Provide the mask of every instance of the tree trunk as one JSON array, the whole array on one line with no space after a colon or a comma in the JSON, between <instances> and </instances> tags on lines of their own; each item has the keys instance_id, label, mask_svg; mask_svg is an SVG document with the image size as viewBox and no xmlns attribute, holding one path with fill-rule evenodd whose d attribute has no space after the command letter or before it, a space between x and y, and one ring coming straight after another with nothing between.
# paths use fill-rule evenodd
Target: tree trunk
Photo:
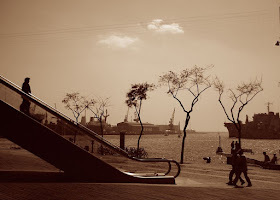
<instances>
[{"instance_id":1,"label":"tree trunk","mask_svg":"<svg viewBox=\"0 0 280 200\"><path fill-rule=\"evenodd\" d=\"M241 131L242 127L239 121L239 120L238 118L238 123L233 122L233 123L235 126L237 130L238 134L238 142L241 149L241 133L242 135Z\"/></svg>"},{"instance_id":2,"label":"tree trunk","mask_svg":"<svg viewBox=\"0 0 280 200\"><path fill-rule=\"evenodd\" d=\"M74 144L76 141L76 137L77 133L76 130L74 136L73 140ZM78 117L77 115L76 120L77 125L79 123L78 120L79 116Z\"/></svg>"},{"instance_id":3,"label":"tree trunk","mask_svg":"<svg viewBox=\"0 0 280 200\"><path fill-rule=\"evenodd\" d=\"M241 127L239 127L238 130L238 140L240 148L242 149L241 146L241 133L242 135L241 131Z\"/></svg>"},{"instance_id":4,"label":"tree trunk","mask_svg":"<svg viewBox=\"0 0 280 200\"><path fill-rule=\"evenodd\" d=\"M181 164L183 164L184 160L184 150L185 144L186 134L187 128L190 118L190 116L188 112L186 117L185 124L183 131L184 134L182 140L181 155L180 165Z\"/></svg>"},{"instance_id":5,"label":"tree trunk","mask_svg":"<svg viewBox=\"0 0 280 200\"><path fill-rule=\"evenodd\" d=\"M138 158L138 154L140 146L140 141L143 131L143 126L142 122L140 118L140 115L139 117L139 121L141 125L141 131L138 139L137 148L137 156Z\"/></svg>"}]
</instances>

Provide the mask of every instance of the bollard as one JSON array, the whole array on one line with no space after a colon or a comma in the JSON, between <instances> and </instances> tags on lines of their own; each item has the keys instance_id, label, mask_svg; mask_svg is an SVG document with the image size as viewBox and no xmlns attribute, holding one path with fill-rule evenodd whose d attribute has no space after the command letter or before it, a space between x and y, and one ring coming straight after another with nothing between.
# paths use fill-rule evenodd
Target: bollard
<instances>
[{"instance_id":1,"label":"bollard","mask_svg":"<svg viewBox=\"0 0 280 200\"><path fill-rule=\"evenodd\" d=\"M120 132L120 148L124 150L125 150L125 132Z\"/></svg>"}]
</instances>

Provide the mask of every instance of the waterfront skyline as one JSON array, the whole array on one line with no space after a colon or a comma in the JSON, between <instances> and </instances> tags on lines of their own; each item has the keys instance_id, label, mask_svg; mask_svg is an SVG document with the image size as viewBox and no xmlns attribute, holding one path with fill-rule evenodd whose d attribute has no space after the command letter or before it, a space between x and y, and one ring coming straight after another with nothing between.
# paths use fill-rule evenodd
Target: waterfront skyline
<instances>
[{"instance_id":1,"label":"waterfront skyline","mask_svg":"<svg viewBox=\"0 0 280 200\"><path fill-rule=\"evenodd\" d=\"M178 72L186 67L215 65L208 74L216 75L230 87L257 77L262 78L264 91L257 95L249 105L244 109L241 120L245 120L246 113L250 118L255 113L263 113L267 111L266 102L274 103L270 105L271 111L280 112L279 80L280 47L274 45L280 36L279 17L279 1L272 0L226 1L217 0L209 1L180 1L130 1L126 0L114 1L66 1L62 0L56 1L10 1L0 0L0 61L1 75L20 86L25 77L31 77L30 83L33 94L47 103L71 117L71 113L67 111L61 101L67 93L76 92L88 97L110 97L110 102L108 122L113 125L124 120L127 110L125 103L125 96L132 84L146 82L157 83L158 77L169 70ZM157 124L168 124L174 109L176 109L174 125L180 123L182 128L185 116L177 102L166 94L168 88L162 88L147 94L149 98L143 102L142 121ZM217 100L219 95L211 88L203 94L191 116L190 128L200 131L227 131L223 124L227 120ZM131 108L129 120L134 116Z\"/></svg>"}]
</instances>

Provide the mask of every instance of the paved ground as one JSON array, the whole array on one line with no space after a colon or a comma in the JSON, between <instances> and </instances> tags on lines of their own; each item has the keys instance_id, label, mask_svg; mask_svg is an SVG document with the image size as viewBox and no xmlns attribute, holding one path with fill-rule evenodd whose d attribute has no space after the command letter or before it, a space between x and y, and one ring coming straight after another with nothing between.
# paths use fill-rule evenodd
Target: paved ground
<instances>
[{"instance_id":1,"label":"paved ground","mask_svg":"<svg viewBox=\"0 0 280 200\"><path fill-rule=\"evenodd\" d=\"M0 147L0 200L25 200L29 199L42 200L52 200L56 199L61 200L68 200L73 199L86 200L90 199L101 200L107 200L127 199L136 200L140 199L147 200L151 199L155 200L190 199L194 199L198 200L205 199L209 200L216 199L244 199L248 200L265 199L280 199L280 171L275 171L267 170L256 167L249 167L249 175L253 183L253 187L236 188L226 185L228 174L231 167L225 164L219 165L205 164L201 166L197 164L186 164L182 165L182 171L180 175L176 180L176 185L160 185L138 184L121 184L99 183L87 183L67 182L59 178L60 173L59 170L50 165L29 153L27 153L23 150L14 148L10 149Z\"/></svg>"}]
</instances>

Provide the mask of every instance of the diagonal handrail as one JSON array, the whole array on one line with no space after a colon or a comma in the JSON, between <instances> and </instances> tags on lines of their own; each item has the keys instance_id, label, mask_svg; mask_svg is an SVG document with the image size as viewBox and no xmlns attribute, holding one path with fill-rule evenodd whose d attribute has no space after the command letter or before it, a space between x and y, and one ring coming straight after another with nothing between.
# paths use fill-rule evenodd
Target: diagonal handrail
<instances>
[{"instance_id":1,"label":"diagonal handrail","mask_svg":"<svg viewBox=\"0 0 280 200\"><path fill-rule=\"evenodd\" d=\"M99 135L93 131L82 125L76 122L51 106L37 97L31 94L27 94L21 90L21 88L12 82L0 75L0 82L15 92L22 96L23 96L37 105L38 105L55 116L64 121L65 121L74 126L80 130L85 134L90 137L96 140L107 147L116 152L129 159L140 162L164 162L168 163L168 169L166 173L163 175L168 175L171 171L172 165L171 167L171 163L174 163L177 167L177 172L174 176L175 179L180 174L181 168L178 162L174 160L170 159L160 158L146 158L144 159L130 156L128 153L119 147L113 144Z\"/></svg>"}]
</instances>

